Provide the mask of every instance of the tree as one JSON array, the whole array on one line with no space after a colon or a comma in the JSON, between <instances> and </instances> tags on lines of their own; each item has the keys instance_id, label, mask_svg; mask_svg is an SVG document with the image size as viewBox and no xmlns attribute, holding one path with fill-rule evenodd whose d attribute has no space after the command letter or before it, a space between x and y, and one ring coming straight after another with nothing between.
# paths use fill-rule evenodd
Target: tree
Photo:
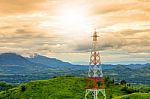
<instances>
[{"instance_id":1,"label":"tree","mask_svg":"<svg viewBox=\"0 0 150 99\"><path fill-rule=\"evenodd\" d=\"M120 83L121 85L125 85L127 82L124 80L123 79Z\"/></svg>"},{"instance_id":2,"label":"tree","mask_svg":"<svg viewBox=\"0 0 150 99\"><path fill-rule=\"evenodd\" d=\"M114 84L114 80L112 80L108 77L105 77L105 83L108 88L109 86Z\"/></svg>"},{"instance_id":3,"label":"tree","mask_svg":"<svg viewBox=\"0 0 150 99\"><path fill-rule=\"evenodd\" d=\"M21 87L21 92L27 91L26 90L26 88L23 84Z\"/></svg>"}]
</instances>

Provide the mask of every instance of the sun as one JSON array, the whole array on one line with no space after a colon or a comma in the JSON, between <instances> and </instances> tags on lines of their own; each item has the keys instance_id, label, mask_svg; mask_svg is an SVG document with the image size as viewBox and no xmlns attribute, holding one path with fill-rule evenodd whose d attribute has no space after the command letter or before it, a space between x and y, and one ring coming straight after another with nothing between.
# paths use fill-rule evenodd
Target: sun
<instances>
[{"instance_id":1,"label":"sun","mask_svg":"<svg viewBox=\"0 0 150 99\"><path fill-rule=\"evenodd\" d=\"M85 14L83 10L83 9L76 7L66 7L62 9L60 14L60 18L59 16L60 20L59 18L60 22L61 22L66 25L76 25L83 24L85 20L86 19Z\"/></svg>"},{"instance_id":2,"label":"sun","mask_svg":"<svg viewBox=\"0 0 150 99\"><path fill-rule=\"evenodd\" d=\"M88 24L88 17L86 11L87 10L82 7L78 6L65 6L60 9L59 10L59 14L57 18L57 22L59 22L59 23L63 29L68 30L76 31L80 31L87 28Z\"/></svg>"},{"instance_id":3,"label":"sun","mask_svg":"<svg viewBox=\"0 0 150 99\"><path fill-rule=\"evenodd\" d=\"M93 30L93 26L92 26L93 24L91 18L88 13L89 10L81 5L76 5L76 6L71 4L69 5L59 6L56 11L56 14L40 24L40 27L50 30L49 29L51 26L52 28L51 30L57 32L57 33L65 36L65 37L76 36L74 37L80 36L85 34L83 33L89 33L89 31Z\"/></svg>"}]
</instances>

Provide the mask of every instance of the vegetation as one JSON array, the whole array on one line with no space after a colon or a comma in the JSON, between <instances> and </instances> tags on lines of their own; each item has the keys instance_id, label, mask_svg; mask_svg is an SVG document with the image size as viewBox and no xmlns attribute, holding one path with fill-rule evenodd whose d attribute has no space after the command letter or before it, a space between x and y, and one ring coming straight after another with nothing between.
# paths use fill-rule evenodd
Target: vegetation
<instances>
[{"instance_id":1,"label":"vegetation","mask_svg":"<svg viewBox=\"0 0 150 99\"><path fill-rule=\"evenodd\" d=\"M125 80L121 80L120 84L123 85L125 85L127 82Z\"/></svg>"},{"instance_id":2,"label":"vegetation","mask_svg":"<svg viewBox=\"0 0 150 99\"><path fill-rule=\"evenodd\" d=\"M0 91L7 90L17 86L16 84L11 84L4 82L0 82Z\"/></svg>"},{"instance_id":3,"label":"vegetation","mask_svg":"<svg viewBox=\"0 0 150 99\"><path fill-rule=\"evenodd\" d=\"M57 77L47 80L43 80L33 81L23 84L20 85L14 88L0 92L0 99L83 99L85 94L85 86L86 86L85 82L85 78L74 77L70 75L66 75L62 77ZM107 99L113 99L111 98L118 99L141 99L142 96L142 99L149 99L146 97L150 97L150 93L140 92L136 93L128 94L128 90L123 90L123 88L132 88L130 84L130 86L122 85L117 83L116 85L114 82L114 80L110 80L107 76L105 79L106 85L106 91ZM99 94L100 99L102 99L103 98L101 94ZM90 97L89 95L89 99L93 99ZM137 88L139 91L140 89ZM133 87L135 88L137 87Z\"/></svg>"},{"instance_id":4,"label":"vegetation","mask_svg":"<svg viewBox=\"0 0 150 99\"><path fill-rule=\"evenodd\" d=\"M134 93L132 94L131 94L120 96L113 99L149 99L150 95L150 93Z\"/></svg>"}]
</instances>

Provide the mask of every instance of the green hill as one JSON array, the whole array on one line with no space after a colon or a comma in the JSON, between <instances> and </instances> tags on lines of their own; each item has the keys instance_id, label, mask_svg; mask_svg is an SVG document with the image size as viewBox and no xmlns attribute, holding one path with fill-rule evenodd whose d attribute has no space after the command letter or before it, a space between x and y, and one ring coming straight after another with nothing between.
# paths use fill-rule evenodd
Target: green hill
<instances>
[{"instance_id":1,"label":"green hill","mask_svg":"<svg viewBox=\"0 0 150 99\"><path fill-rule=\"evenodd\" d=\"M114 98L115 99L149 99L150 97L150 93L133 93L131 94L125 95Z\"/></svg>"},{"instance_id":2,"label":"green hill","mask_svg":"<svg viewBox=\"0 0 150 99\"><path fill-rule=\"evenodd\" d=\"M0 99L84 99L85 89L85 78L73 77L56 77L58 78L54 78L47 80L43 80L33 81L23 84L22 84L17 87L7 90L0 92ZM124 95L128 94L123 91L121 91L122 87L122 85L120 85L110 84L113 82L106 82L106 87L107 85L106 91L107 99L109 99ZM99 94L100 99L102 99L103 98L101 94ZM126 99L127 98L123 98L121 97L121 99ZM89 99L92 99L90 96ZM132 98L130 99L134 99L136 98ZM120 98L116 98L119 99L120 99ZM150 95L149 93L148 95ZM138 99L137 97L136 99ZM140 97L139 99L141 99Z\"/></svg>"}]
</instances>

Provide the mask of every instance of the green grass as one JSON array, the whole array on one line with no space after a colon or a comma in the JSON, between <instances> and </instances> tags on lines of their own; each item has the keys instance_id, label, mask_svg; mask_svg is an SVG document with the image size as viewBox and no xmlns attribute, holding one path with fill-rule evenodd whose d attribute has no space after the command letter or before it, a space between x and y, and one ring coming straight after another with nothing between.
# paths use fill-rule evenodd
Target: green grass
<instances>
[{"instance_id":1,"label":"green grass","mask_svg":"<svg viewBox=\"0 0 150 99\"><path fill-rule=\"evenodd\" d=\"M51 79L48 80L34 81L21 85L18 87L11 89L7 91L4 91L0 93L0 99L32 99L64 99L82 99L84 96L84 90L85 90L83 86L85 86L85 82L83 78L65 77L60 77ZM25 90L22 90L23 86L25 87Z\"/></svg>"},{"instance_id":2,"label":"green grass","mask_svg":"<svg viewBox=\"0 0 150 99\"><path fill-rule=\"evenodd\" d=\"M0 82L0 92L6 90L13 88L17 86L17 84L12 84L4 82Z\"/></svg>"},{"instance_id":3,"label":"green grass","mask_svg":"<svg viewBox=\"0 0 150 99\"><path fill-rule=\"evenodd\" d=\"M56 77L58 78L54 78L47 80L41 80L33 81L23 84L21 84L20 86L4 91L0 92L0 99L84 99L85 91L85 78L73 77ZM110 85L106 87L106 93L107 99L113 99L111 98L118 99L141 99L136 97L145 97L149 96L149 94L145 94L139 93L126 95L128 94L123 91L121 91L121 90L123 86L121 85L110 84ZM102 95L100 93L99 95L99 99L103 99ZM93 99L90 97L89 95L89 99ZM126 98L126 97L130 97L131 98ZM142 98L142 99L146 99L147 98Z\"/></svg>"},{"instance_id":4,"label":"green grass","mask_svg":"<svg viewBox=\"0 0 150 99\"><path fill-rule=\"evenodd\" d=\"M134 93L126 95L125 95L113 98L114 99L150 99L150 93Z\"/></svg>"}]
</instances>

